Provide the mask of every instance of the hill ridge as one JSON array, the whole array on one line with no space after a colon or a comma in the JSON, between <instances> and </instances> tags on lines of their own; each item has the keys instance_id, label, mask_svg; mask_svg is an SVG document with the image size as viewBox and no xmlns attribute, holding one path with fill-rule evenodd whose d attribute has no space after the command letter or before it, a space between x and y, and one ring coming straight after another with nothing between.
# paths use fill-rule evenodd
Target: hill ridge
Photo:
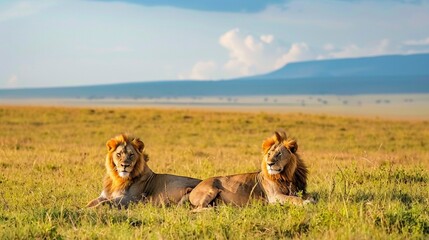
<instances>
[{"instance_id":1,"label":"hill ridge","mask_svg":"<svg viewBox=\"0 0 429 240\"><path fill-rule=\"evenodd\" d=\"M339 95L374 94L429 93L429 54L417 54L413 55L398 55L336 60L313 61L289 64L279 70L263 75L245 78L212 81L191 81L193 80L121 83L85 86L39 88L13 89L0 89L0 98L121 98L187 97L222 96L249 96L272 95L313 94L335 94ZM355 69L367 69L359 72ZM304 72L306 76L298 74Z\"/></svg>"}]
</instances>

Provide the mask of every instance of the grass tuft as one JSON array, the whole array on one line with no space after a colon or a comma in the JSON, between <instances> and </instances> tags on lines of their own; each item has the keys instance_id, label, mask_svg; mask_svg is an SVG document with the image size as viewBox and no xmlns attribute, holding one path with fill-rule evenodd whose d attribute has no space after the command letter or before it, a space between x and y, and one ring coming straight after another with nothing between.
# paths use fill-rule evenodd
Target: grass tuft
<instances>
[{"instance_id":1,"label":"grass tuft","mask_svg":"<svg viewBox=\"0 0 429 240\"><path fill-rule=\"evenodd\" d=\"M427 149L429 130L425 121L413 122L311 115L303 114L229 113L204 111L120 108L0 107L0 182L0 239L7 239L270 239L426 239L429 235L429 153ZM300 154L310 168L308 191L318 203L304 207L273 205L267 205L256 202L244 207L222 206L197 214L191 213L189 206L158 207L136 204L125 210L111 209L107 206L96 209L84 209L87 202L100 194L104 172L105 142L118 133L128 132L142 138L150 157L149 166L156 172L204 178L215 176L256 171L260 168L262 140L278 129L284 129L298 141Z\"/></svg>"}]
</instances>

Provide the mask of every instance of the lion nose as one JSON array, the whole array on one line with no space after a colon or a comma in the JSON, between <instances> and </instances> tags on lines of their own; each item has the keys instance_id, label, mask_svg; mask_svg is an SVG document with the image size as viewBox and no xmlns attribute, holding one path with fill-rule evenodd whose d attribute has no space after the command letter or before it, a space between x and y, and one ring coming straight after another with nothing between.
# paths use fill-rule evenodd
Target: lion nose
<instances>
[{"instance_id":1,"label":"lion nose","mask_svg":"<svg viewBox=\"0 0 429 240\"><path fill-rule=\"evenodd\" d=\"M268 162L267 164L268 166L272 166L276 163L270 162Z\"/></svg>"},{"instance_id":2,"label":"lion nose","mask_svg":"<svg viewBox=\"0 0 429 240\"><path fill-rule=\"evenodd\" d=\"M122 163L121 162L121 166L125 168L130 166L130 164Z\"/></svg>"}]
</instances>

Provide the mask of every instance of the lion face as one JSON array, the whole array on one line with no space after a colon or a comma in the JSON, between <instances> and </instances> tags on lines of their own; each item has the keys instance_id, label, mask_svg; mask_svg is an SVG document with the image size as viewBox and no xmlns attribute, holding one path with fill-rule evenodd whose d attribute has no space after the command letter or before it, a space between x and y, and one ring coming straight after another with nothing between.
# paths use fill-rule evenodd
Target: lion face
<instances>
[{"instance_id":1,"label":"lion face","mask_svg":"<svg viewBox=\"0 0 429 240\"><path fill-rule=\"evenodd\" d=\"M144 148L144 144L141 140L137 138L133 138L123 134L109 140L106 144L108 149L108 153L106 165L108 169L112 171L120 177L124 179L132 178L136 168L140 172L143 168L146 160L148 159L143 157L146 155L143 152Z\"/></svg>"},{"instance_id":2,"label":"lion face","mask_svg":"<svg viewBox=\"0 0 429 240\"><path fill-rule=\"evenodd\" d=\"M277 174L281 173L286 165L291 161L292 155L291 151L287 148L286 148L284 144L280 143L281 144L276 144L271 147L265 155L264 158L266 165L267 170L270 175Z\"/></svg>"},{"instance_id":3,"label":"lion face","mask_svg":"<svg viewBox=\"0 0 429 240\"><path fill-rule=\"evenodd\" d=\"M139 155L132 145L130 144L121 144L113 151L112 155L112 159L119 176L123 178L128 178L134 167L136 163L139 159Z\"/></svg>"},{"instance_id":4,"label":"lion face","mask_svg":"<svg viewBox=\"0 0 429 240\"><path fill-rule=\"evenodd\" d=\"M265 140L262 145L264 154L263 160L262 167L270 175L274 175L282 173L287 167L289 171L294 169L294 165L296 165L296 159L294 154L296 153L298 146L296 141L286 137L286 133L282 132L275 132L274 136Z\"/></svg>"}]
</instances>

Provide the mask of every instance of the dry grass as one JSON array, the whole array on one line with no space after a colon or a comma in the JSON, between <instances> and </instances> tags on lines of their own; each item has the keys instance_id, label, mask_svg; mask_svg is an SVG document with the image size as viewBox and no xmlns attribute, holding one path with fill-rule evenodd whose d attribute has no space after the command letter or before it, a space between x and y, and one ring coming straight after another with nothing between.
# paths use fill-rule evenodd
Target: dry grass
<instances>
[{"instance_id":1,"label":"dry grass","mask_svg":"<svg viewBox=\"0 0 429 240\"><path fill-rule=\"evenodd\" d=\"M424 121L391 121L298 114L228 113L204 111L138 109L23 107L0 107L0 238L122 238L126 239L141 238L239 238L298 238L321 239L344 238L363 239L386 238L427 238L429 234L429 150L429 124ZM309 190L319 201L315 206L302 207L256 204L243 208L222 206L213 211L192 215L186 207L157 208L147 205L136 205L125 211L105 208L93 210L83 208L88 201L99 194L104 170L105 142L118 133L129 132L142 138L151 159L148 164L155 172L185 175L200 178L258 170L261 157L261 142L279 128L285 129L292 136L298 139L300 154L310 167Z\"/></svg>"}]
</instances>

